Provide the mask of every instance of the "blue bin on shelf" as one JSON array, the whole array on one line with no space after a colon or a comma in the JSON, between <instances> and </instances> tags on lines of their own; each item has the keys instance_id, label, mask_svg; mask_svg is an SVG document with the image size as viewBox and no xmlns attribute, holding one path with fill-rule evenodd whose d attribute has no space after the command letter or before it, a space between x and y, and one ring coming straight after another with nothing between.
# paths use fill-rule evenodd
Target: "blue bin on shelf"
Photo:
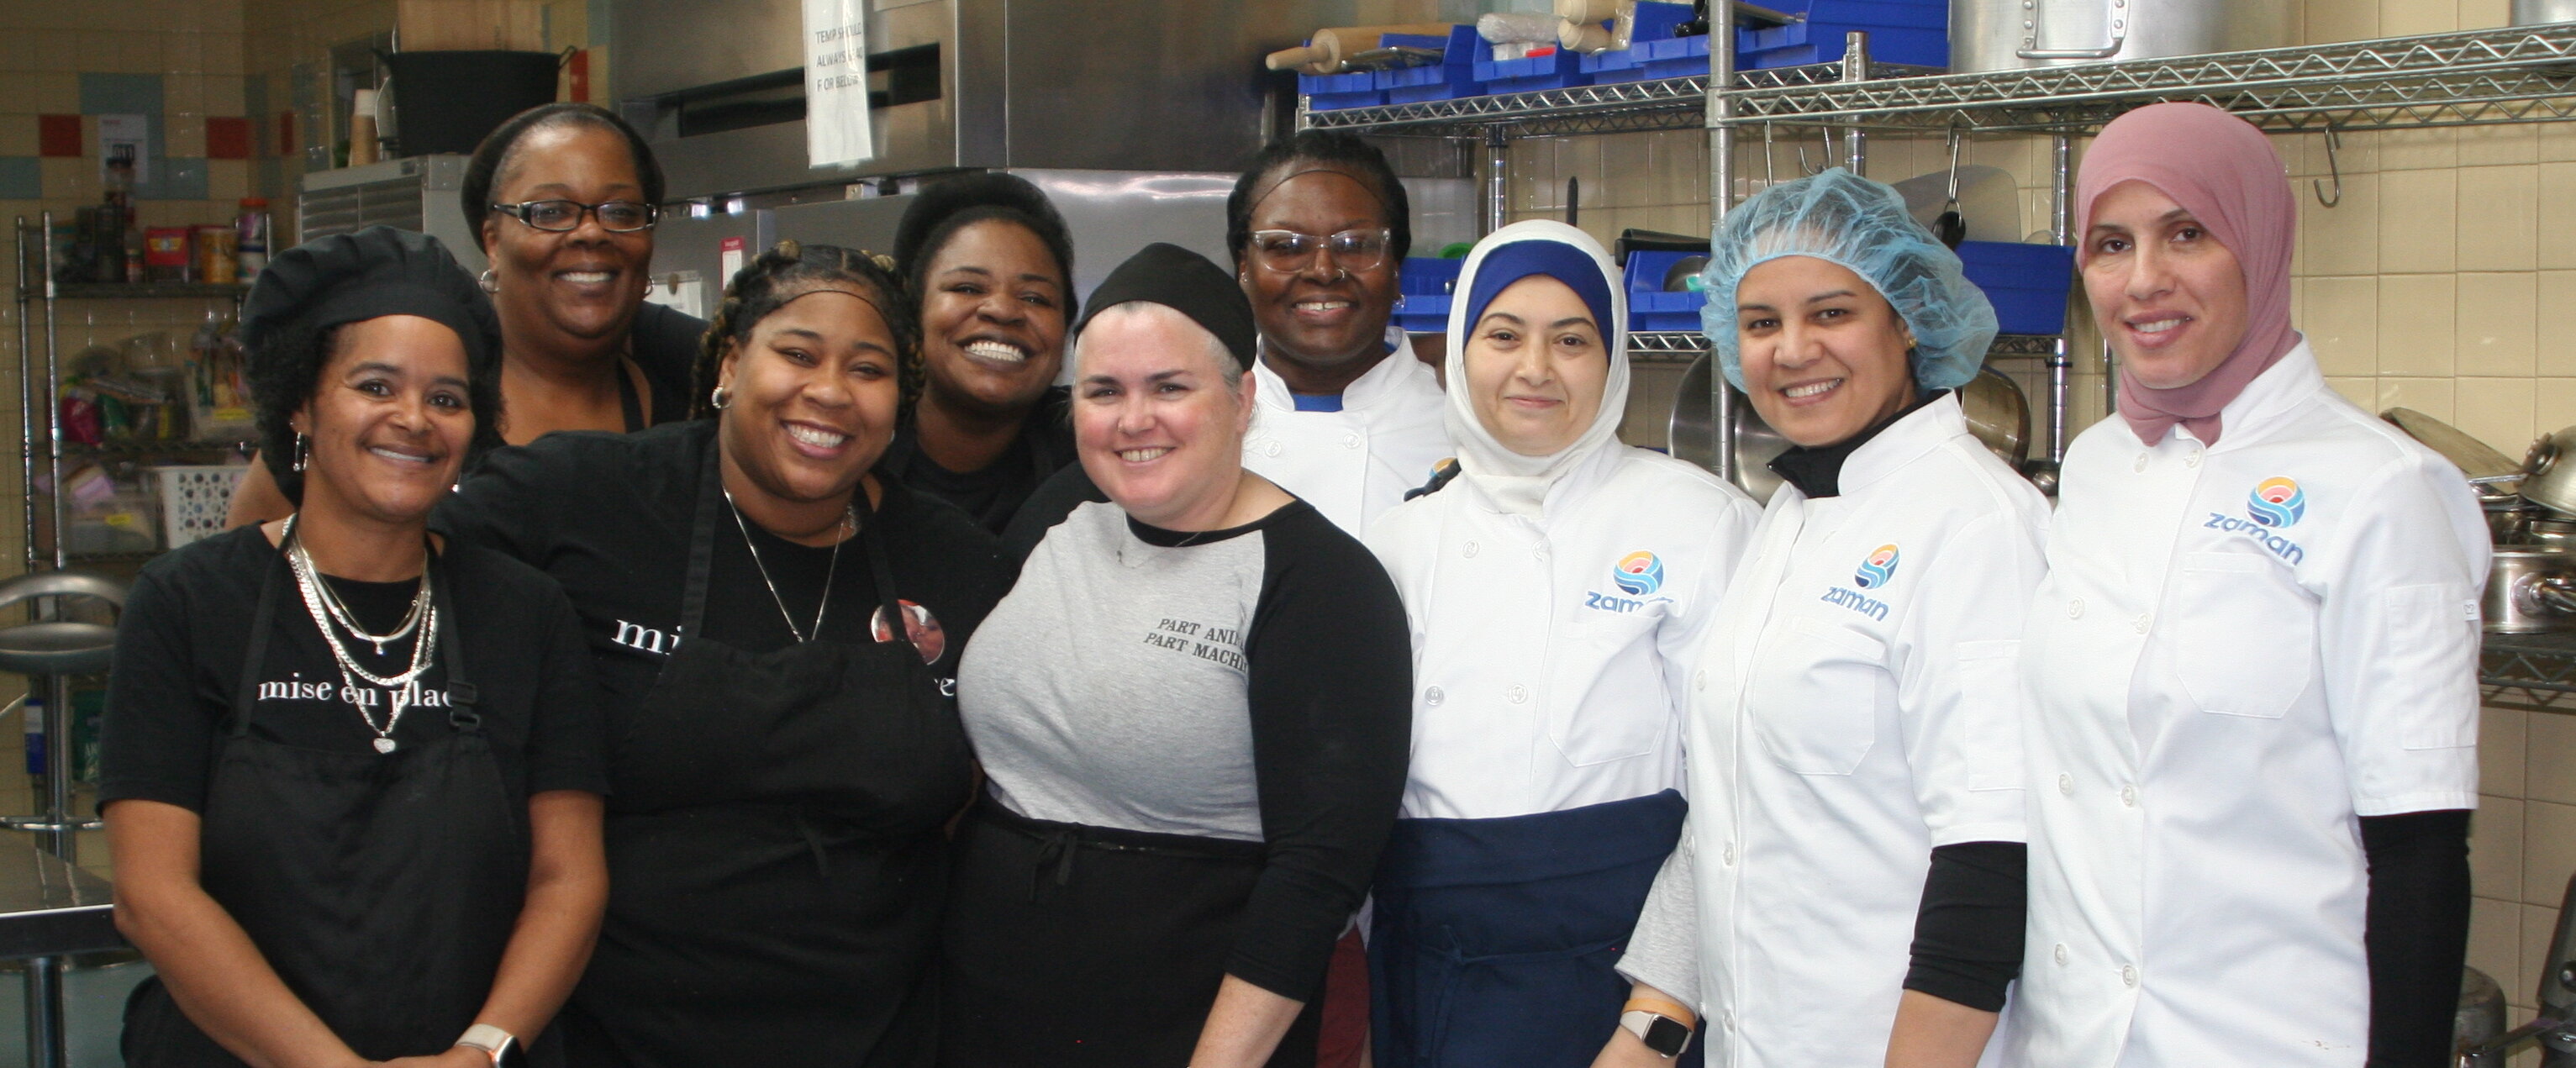
<instances>
[{"instance_id":1,"label":"blue bin on shelf","mask_svg":"<svg viewBox=\"0 0 2576 1068\"><path fill-rule=\"evenodd\" d=\"M1632 288L1628 294L1630 331L1687 331L1701 329L1700 311L1706 300L1705 294L1700 292L1639 291Z\"/></svg>"},{"instance_id":2,"label":"blue bin on shelf","mask_svg":"<svg viewBox=\"0 0 2576 1068\"><path fill-rule=\"evenodd\" d=\"M1662 292L1664 278L1674 264L1686 258L1706 255L1698 252L1636 250L1628 254L1624 270L1626 288L1632 292Z\"/></svg>"},{"instance_id":3,"label":"blue bin on shelf","mask_svg":"<svg viewBox=\"0 0 2576 1068\"><path fill-rule=\"evenodd\" d=\"M1674 41L1673 31L1692 17L1692 5L1646 1L1636 4L1630 47L1582 56L1578 62L1579 71L1590 76L1594 84L1665 77L1670 76L1651 73L1647 67L1650 57L1649 45ZM1706 55L1704 38L1699 38L1702 42L1700 53L1704 69Z\"/></svg>"},{"instance_id":4,"label":"blue bin on shelf","mask_svg":"<svg viewBox=\"0 0 2576 1068\"><path fill-rule=\"evenodd\" d=\"M1513 60L1478 60L1473 65L1473 76L1484 85L1485 94L1498 95L1549 90L1591 84L1589 77L1579 70L1580 54L1560 48L1541 54Z\"/></svg>"},{"instance_id":5,"label":"blue bin on shelf","mask_svg":"<svg viewBox=\"0 0 2576 1068\"><path fill-rule=\"evenodd\" d=\"M1375 87L1384 92L1387 104L1405 104L1473 96L1485 92L1474 73L1476 57L1489 51L1473 26L1460 24L1446 36L1386 34L1382 39L1383 46L1440 49L1444 58L1438 63L1423 66L1396 68L1374 72Z\"/></svg>"},{"instance_id":6,"label":"blue bin on shelf","mask_svg":"<svg viewBox=\"0 0 2576 1068\"><path fill-rule=\"evenodd\" d=\"M2064 331L2066 308L2074 277L2074 250L2071 246L1988 242L1964 242L1957 248L1968 279L1984 292L1997 314L1999 329L2006 334L2056 335Z\"/></svg>"},{"instance_id":7,"label":"blue bin on shelf","mask_svg":"<svg viewBox=\"0 0 2576 1068\"><path fill-rule=\"evenodd\" d=\"M1415 333L1440 333L1446 330L1453 297L1446 293L1402 293L1394 307L1392 319L1403 330Z\"/></svg>"},{"instance_id":8,"label":"blue bin on shelf","mask_svg":"<svg viewBox=\"0 0 2576 1068\"><path fill-rule=\"evenodd\" d=\"M1709 67L1709 37L1704 35L1645 42L1632 49L1642 61L1644 78L1656 80L1707 75Z\"/></svg>"},{"instance_id":9,"label":"blue bin on shelf","mask_svg":"<svg viewBox=\"0 0 2576 1068\"><path fill-rule=\"evenodd\" d=\"M1309 109L1318 111L1377 106L1387 103L1385 92L1376 85L1377 72L1359 71L1343 74L1319 76L1302 74L1298 77L1299 91L1307 97Z\"/></svg>"},{"instance_id":10,"label":"blue bin on shelf","mask_svg":"<svg viewBox=\"0 0 2576 1068\"><path fill-rule=\"evenodd\" d=\"M1773 28L1738 31L1738 63L1744 69L1765 69L1840 61L1846 50L1846 33L1853 31L1868 32L1870 56L1876 61L1946 68L1948 64L1948 39L1945 25L1930 28L1888 25L1881 23L1847 23L1811 21Z\"/></svg>"},{"instance_id":11,"label":"blue bin on shelf","mask_svg":"<svg viewBox=\"0 0 2576 1068\"><path fill-rule=\"evenodd\" d=\"M1442 296L1450 294L1462 270L1464 260L1434 257L1406 257L1399 268L1399 292L1408 295L1416 294Z\"/></svg>"}]
</instances>

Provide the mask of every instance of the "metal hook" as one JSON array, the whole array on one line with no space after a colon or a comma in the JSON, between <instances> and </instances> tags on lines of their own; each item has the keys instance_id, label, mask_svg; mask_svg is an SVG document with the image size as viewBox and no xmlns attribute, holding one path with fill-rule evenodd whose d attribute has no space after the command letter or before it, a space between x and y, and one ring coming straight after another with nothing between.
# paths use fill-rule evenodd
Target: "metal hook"
<instances>
[{"instance_id":1,"label":"metal hook","mask_svg":"<svg viewBox=\"0 0 2576 1068\"><path fill-rule=\"evenodd\" d=\"M2312 179L2312 191L2322 206L2331 209L2339 204L2342 194L2338 156L2340 144L2339 130L2330 126L2325 130L2325 140L2332 183L2332 195L2328 195L2326 183L2322 180Z\"/></svg>"},{"instance_id":2,"label":"metal hook","mask_svg":"<svg viewBox=\"0 0 2576 1068\"><path fill-rule=\"evenodd\" d=\"M1764 188L1777 184L1775 163L1773 156L1774 130L1777 124L1765 123L1762 127L1765 171Z\"/></svg>"},{"instance_id":3,"label":"metal hook","mask_svg":"<svg viewBox=\"0 0 2576 1068\"><path fill-rule=\"evenodd\" d=\"M1947 206L1955 209L1959 198L1959 161L1963 138L1962 133L1957 127L1951 127L1947 133L1948 171L1945 185Z\"/></svg>"},{"instance_id":4,"label":"metal hook","mask_svg":"<svg viewBox=\"0 0 2576 1068\"><path fill-rule=\"evenodd\" d=\"M1801 172L1807 176L1814 176L1833 166L1836 153L1831 129L1823 126L1815 127L1820 139L1822 164L1818 165L1809 165L1802 142L1797 146Z\"/></svg>"}]
</instances>

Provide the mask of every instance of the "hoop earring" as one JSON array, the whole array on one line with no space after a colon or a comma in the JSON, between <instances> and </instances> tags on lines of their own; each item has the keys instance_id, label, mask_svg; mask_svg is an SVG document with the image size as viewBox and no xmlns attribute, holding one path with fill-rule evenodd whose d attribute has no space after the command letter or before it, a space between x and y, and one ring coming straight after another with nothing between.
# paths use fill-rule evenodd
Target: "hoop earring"
<instances>
[{"instance_id":1,"label":"hoop earring","mask_svg":"<svg viewBox=\"0 0 2576 1068\"><path fill-rule=\"evenodd\" d=\"M709 400L710 406L719 412L728 408L732 397L728 390L721 386L717 386L710 390Z\"/></svg>"},{"instance_id":2,"label":"hoop earring","mask_svg":"<svg viewBox=\"0 0 2576 1068\"><path fill-rule=\"evenodd\" d=\"M304 472L309 464L309 437L305 434L299 432L296 436L295 443L295 449L291 465L292 471L299 473Z\"/></svg>"},{"instance_id":3,"label":"hoop earring","mask_svg":"<svg viewBox=\"0 0 2576 1068\"><path fill-rule=\"evenodd\" d=\"M477 277L477 283L480 289L487 294L497 295L499 289L495 272L492 268L488 268Z\"/></svg>"}]
</instances>

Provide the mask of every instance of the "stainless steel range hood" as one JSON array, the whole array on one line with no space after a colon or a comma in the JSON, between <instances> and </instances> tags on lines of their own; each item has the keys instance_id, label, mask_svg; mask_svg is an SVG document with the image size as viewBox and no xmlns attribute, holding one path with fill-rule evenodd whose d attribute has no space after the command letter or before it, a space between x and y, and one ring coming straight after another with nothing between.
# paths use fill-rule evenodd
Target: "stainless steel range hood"
<instances>
[{"instance_id":1,"label":"stainless steel range hood","mask_svg":"<svg viewBox=\"0 0 2576 1068\"><path fill-rule=\"evenodd\" d=\"M1260 69L1264 52L1298 43L1316 27L1350 22L1353 3L1343 0L874 0L867 41L879 156L860 166L816 169L805 166L800 0L611 0L611 72L623 112L647 132L670 180L670 200L683 200L963 168L1230 171L1264 141L1266 96L1281 85Z\"/></svg>"}]
</instances>

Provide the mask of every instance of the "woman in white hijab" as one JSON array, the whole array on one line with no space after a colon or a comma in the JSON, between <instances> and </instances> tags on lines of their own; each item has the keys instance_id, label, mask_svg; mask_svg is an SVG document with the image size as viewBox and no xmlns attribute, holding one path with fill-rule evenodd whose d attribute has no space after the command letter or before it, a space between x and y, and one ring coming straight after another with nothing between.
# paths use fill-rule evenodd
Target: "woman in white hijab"
<instances>
[{"instance_id":1,"label":"woman in white hijab","mask_svg":"<svg viewBox=\"0 0 2576 1068\"><path fill-rule=\"evenodd\" d=\"M1759 511L1745 495L1700 468L1617 441L1629 387L1620 273L1594 239L1562 223L1535 221L1506 226L1479 243L1464 264L1448 329L1447 426L1460 456L1430 488L1378 520L1367 539L1397 582L1409 615L1416 674L1412 762L1401 817L1381 862L1370 947L1376 1064L1392 1066L1584 1066L1602 1046L1602 1026L1630 992L1614 967L1658 868L1682 832L1682 725L1687 657L1724 590Z\"/></svg>"}]
</instances>

